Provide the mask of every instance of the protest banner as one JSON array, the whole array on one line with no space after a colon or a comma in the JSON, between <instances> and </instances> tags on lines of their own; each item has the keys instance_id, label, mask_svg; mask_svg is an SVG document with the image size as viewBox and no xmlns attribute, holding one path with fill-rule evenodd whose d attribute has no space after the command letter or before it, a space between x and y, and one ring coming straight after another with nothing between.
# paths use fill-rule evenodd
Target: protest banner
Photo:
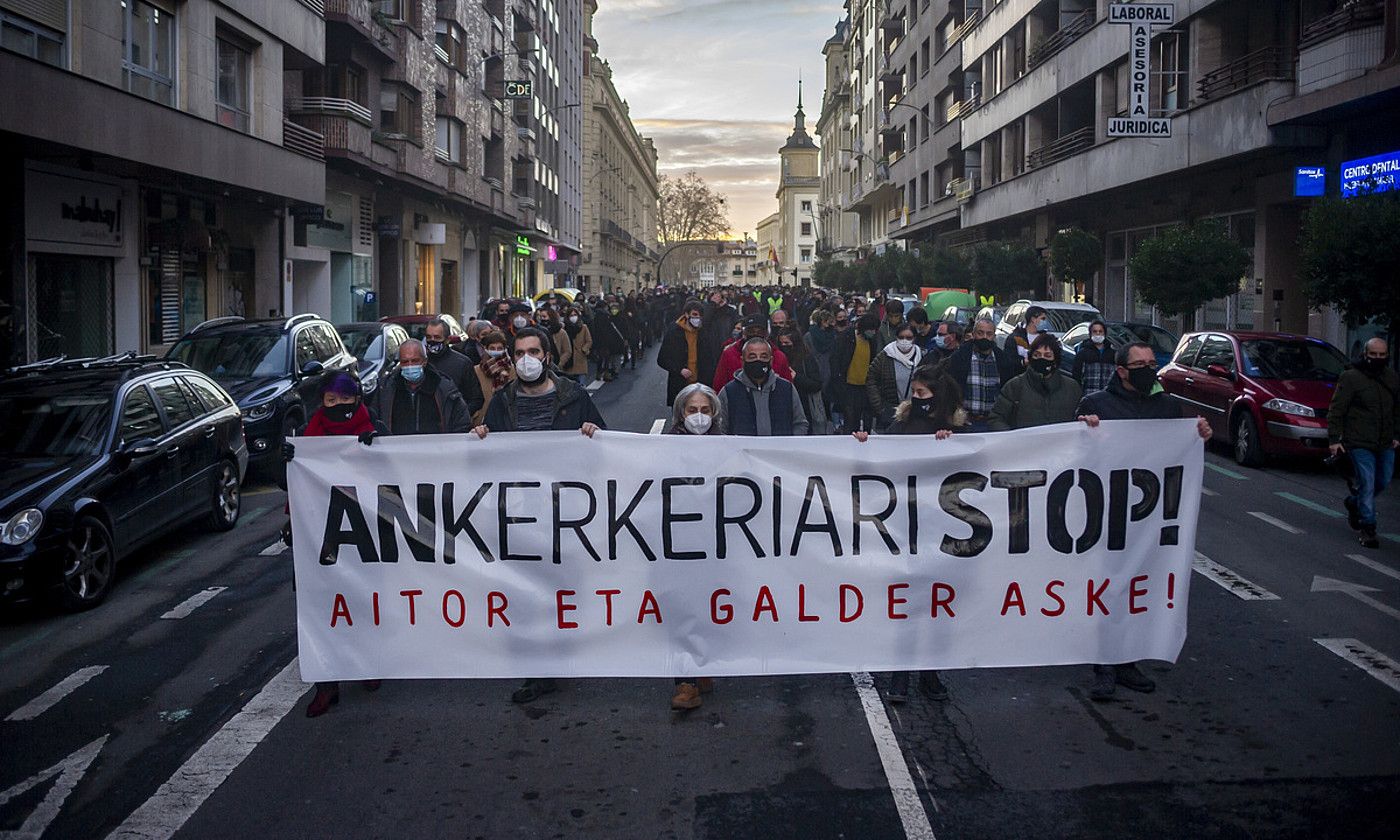
<instances>
[{"instance_id":1,"label":"protest banner","mask_svg":"<svg viewBox=\"0 0 1400 840\"><path fill-rule=\"evenodd\" d=\"M1106 663L1151 659L1174 661L1184 641L1204 453L1193 419L1072 424L1006 433L956 435L944 442L923 436L758 438L558 432L380 438L371 446L339 437L299 439L288 473L294 540L300 661L305 679L729 675Z\"/></svg>"}]
</instances>

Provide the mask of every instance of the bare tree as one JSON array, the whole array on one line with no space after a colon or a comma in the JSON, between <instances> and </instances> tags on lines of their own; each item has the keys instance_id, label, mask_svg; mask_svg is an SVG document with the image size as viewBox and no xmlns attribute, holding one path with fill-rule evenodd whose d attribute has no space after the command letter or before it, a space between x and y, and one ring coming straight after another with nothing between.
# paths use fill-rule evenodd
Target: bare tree
<instances>
[{"instance_id":1,"label":"bare tree","mask_svg":"<svg viewBox=\"0 0 1400 840\"><path fill-rule=\"evenodd\" d=\"M659 180L659 205L658 232L660 240L665 244L700 239L717 239L727 236L731 229L727 215L728 199L714 190L693 170L678 178L663 175Z\"/></svg>"}]
</instances>

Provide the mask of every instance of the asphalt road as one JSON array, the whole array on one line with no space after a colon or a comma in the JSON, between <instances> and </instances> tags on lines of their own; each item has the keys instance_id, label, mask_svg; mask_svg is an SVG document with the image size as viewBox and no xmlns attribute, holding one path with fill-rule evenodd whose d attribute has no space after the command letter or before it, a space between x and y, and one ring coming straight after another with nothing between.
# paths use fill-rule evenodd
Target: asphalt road
<instances>
[{"instance_id":1,"label":"asphalt road","mask_svg":"<svg viewBox=\"0 0 1400 840\"><path fill-rule=\"evenodd\" d=\"M913 695L904 707L874 705L891 728L883 751L851 674L723 680L695 713L669 712L669 680L579 680L527 707L507 702L514 684L505 681L389 682L374 694L348 684L332 713L311 721L302 712L311 692L286 668L296 654L290 555L268 552L283 521L283 495L273 487L248 487L243 522L229 535L182 531L130 560L106 605L77 617L24 608L0 620L0 837L88 838L397 837L817 838L1150 837L1391 837L1400 811L1400 513L1400 495L1382 500L1382 550L1360 550L1340 513L1341 482L1319 469L1293 464L1254 470L1235 467L1221 451L1209 453L1198 545L1210 574L1192 575L1190 635L1179 664L1149 666L1159 691L1092 703L1088 667L949 672L946 702ZM662 374L651 362L595 392L611 428L645 432L664 415Z\"/></svg>"}]
</instances>

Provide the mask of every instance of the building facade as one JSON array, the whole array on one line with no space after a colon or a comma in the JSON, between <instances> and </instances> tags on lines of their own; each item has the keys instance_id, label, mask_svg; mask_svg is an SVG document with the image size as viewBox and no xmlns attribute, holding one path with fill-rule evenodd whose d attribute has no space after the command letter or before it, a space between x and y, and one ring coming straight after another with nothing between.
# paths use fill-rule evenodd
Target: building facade
<instances>
[{"instance_id":1,"label":"building facade","mask_svg":"<svg viewBox=\"0 0 1400 840\"><path fill-rule=\"evenodd\" d=\"M702 240L679 242L667 249L665 261L661 264L662 275L661 282L667 285L681 285L693 288L707 288L715 286L740 286L758 283L758 254L756 241L751 239L738 240Z\"/></svg>"},{"instance_id":2,"label":"building facade","mask_svg":"<svg viewBox=\"0 0 1400 840\"><path fill-rule=\"evenodd\" d=\"M781 263L777 250L780 236L780 214L773 213L758 222L756 228L756 271L755 280L758 285L768 286L779 284L779 270Z\"/></svg>"},{"instance_id":3,"label":"building facade","mask_svg":"<svg viewBox=\"0 0 1400 840\"><path fill-rule=\"evenodd\" d=\"M851 183L840 209L857 215L857 254L880 253L890 244L890 220L902 206L898 188L893 178L881 128L888 105L903 93L904 76L890 60L890 49L894 41L887 26L890 5L911 0L849 0L845 3L849 25L846 32L845 49L850 75L850 150L844 162L851 174Z\"/></svg>"},{"instance_id":4,"label":"building facade","mask_svg":"<svg viewBox=\"0 0 1400 840\"><path fill-rule=\"evenodd\" d=\"M850 22L848 18L838 23L835 34L822 46L825 65L825 86L820 114L816 126L817 141L821 151L819 162L821 180L818 199L818 235L817 254L819 258L852 259L860 244L860 216L845 209L855 176L850 165L852 144L851 71L846 41Z\"/></svg>"},{"instance_id":5,"label":"building facade","mask_svg":"<svg viewBox=\"0 0 1400 840\"><path fill-rule=\"evenodd\" d=\"M627 103L620 98L613 84L611 66L598 55L598 45L592 34L592 19L597 10L596 0L585 0L585 54L583 135L584 182L587 186L584 206L582 258L578 270L580 287L590 291L633 292L655 282L659 257L657 239L658 199L657 151L651 139L641 136L633 125Z\"/></svg>"},{"instance_id":6,"label":"building facade","mask_svg":"<svg viewBox=\"0 0 1400 840\"><path fill-rule=\"evenodd\" d=\"M818 216L817 208L820 192L819 149L805 129L805 118L799 81L798 99L793 131L779 151L781 163L779 186L776 195L779 209L775 241L777 256L777 283L784 285L809 285L816 257Z\"/></svg>"}]
</instances>

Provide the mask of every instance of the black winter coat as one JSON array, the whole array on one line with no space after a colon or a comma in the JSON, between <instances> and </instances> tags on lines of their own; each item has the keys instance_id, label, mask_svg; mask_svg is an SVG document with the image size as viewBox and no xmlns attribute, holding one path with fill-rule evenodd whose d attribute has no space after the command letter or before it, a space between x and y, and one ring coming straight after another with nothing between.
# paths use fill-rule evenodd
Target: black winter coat
<instances>
[{"instance_id":1,"label":"black winter coat","mask_svg":"<svg viewBox=\"0 0 1400 840\"><path fill-rule=\"evenodd\" d=\"M1083 397L1076 413L1081 416L1096 415L1102 420L1141 419L1176 419L1185 416L1182 405L1164 391L1157 389L1154 393L1145 396L1138 392L1130 392L1124 387L1120 378L1115 377L1106 389Z\"/></svg>"},{"instance_id":2,"label":"black winter coat","mask_svg":"<svg viewBox=\"0 0 1400 840\"><path fill-rule=\"evenodd\" d=\"M578 430L588 421L606 429L606 423L587 392L572 381L548 373L555 383L555 397L552 430ZM491 432L502 432L517 431L517 398L520 384L518 378L494 395L487 409L483 423Z\"/></svg>"},{"instance_id":3,"label":"black winter coat","mask_svg":"<svg viewBox=\"0 0 1400 840\"><path fill-rule=\"evenodd\" d=\"M677 393L689 383L680 373L688 364L688 349L684 328L677 324L672 324L665 332L657 355L657 364L668 372L666 403L672 405ZM695 373L697 382L708 384L713 382L721 348L713 343L703 324L697 335L697 360Z\"/></svg>"},{"instance_id":4,"label":"black winter coat","mask_svg":"<svg viewBox=\"0 0 1400 840\"><path fill-rule=\"evenodd\" d=\"M971 368L971 358L975 350L972 344L968 342L959 347L945 362L945 369L961 388L965 388ZM1005 352L994 347L992 352L996 355L1002 386L1023 372L1023 368L1018 357L1010 356Z\"/></svg>"}]
</instances>

